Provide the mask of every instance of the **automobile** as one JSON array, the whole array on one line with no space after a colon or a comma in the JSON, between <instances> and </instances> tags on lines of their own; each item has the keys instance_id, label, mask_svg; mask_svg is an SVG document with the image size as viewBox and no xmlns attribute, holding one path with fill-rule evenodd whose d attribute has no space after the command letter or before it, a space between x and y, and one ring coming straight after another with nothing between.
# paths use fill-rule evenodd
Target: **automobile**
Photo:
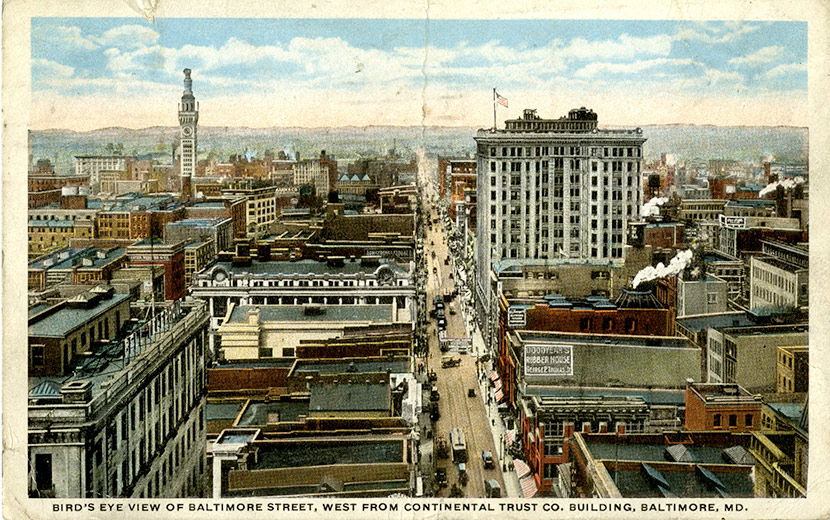
<instances>
[{"instance_id":1,"label":"automobile","mask_svg":"<svg viewBox=\"0 0 830 520\"><path fill-rule=\"evenodd\" d=\"M436 317L440 320L441 320L445 319L445 315L443 309L438 309L436 312Z\"/></svg>"},{"instance_id":2,"label":"automobile","mask_svg":"<svg viewBox=\"0 0 830 520\"><path fill-rule=\"evenodd\" d=\"M428 372L428 379L430 382L438 380L437 379L437 374L434 369Z\"/></svg>"},{"instance_id":3,"label":"automobile","mask_svg":"<svg viewBox=\"0 0 830 520\"><path fill-rule=\"evenodd\" d=\"M442 437L438 439L437 444L436 453L438 458L444 459L449 458L449 449L446 438Z\"/></svg>"},{"instance_id":4,"label":"automobile","mask_svg":"<svg viewBox=\"0 0 830 520\"><path fill-rule=\"evenodd\" d=\"M452 315L456 315L456 313L455 309L451 308L450 307L449 314Z\"/></svg>"},{"instance_id":5,"label":"automobile","mask_svg":"<svg viewBox=\"0 0 830 520\"><path fill-rule=\"evenodd\" d=\"M444 355L441 360L442 368L446 368L459 366L461 362L461 358L456 355Z\"/></svg>"},{"instance_id":6,"label":"automobile","mask_svg":"<svg viewBox=\"0 0 830 520\"><path fill-rule=\"evenodd\" d=\"M466 486L468 480L468 476L466 470L466 463L458 463L457 467L459 476L459 482L462 486Z\"/></svg>"},{"instance_id":7,"label":"automobile","mask_svg":"<svg viewBox=\"0 0 830 520\"><path fill-rule=\"evenodd\" d=\"M439 420L441 415L438 406L436 405L431 409L430 414L430 419L433 423Z\"/></svg>"},{"instance_id":8,"label":"automobile","mask_svg":"<svg viewBox=\"0 0 830 520\"><path fill-rule=\"evenodd\" d=\"M436 274L437 274L437 267L433 267L433 273Z\"/></svg>"},{"instance_id":9,"label":"automobile","mask_svg":"<svg viewBox=\"0 0 830 520\"><path fill-rule=\"evenodd\" d=\"M436 309L444 309L444 302L439 300L435 304Z\"/></svg>"},{"instance_id":10,"label":"automobile","mask_svg":"<svg viewBox=\"0 0 830 520\"><path fill-rule=\"evenodd\" d=\"M447 478L447 473L446 468L436 468L435 473L435 480L436 484L440 487L445 487L448 485Z\"/></svg>"},{"instance_id":11,"label":"automobile","mask_svg":"<svg viewBox=\"0 0 830 520\"><path fill-rule=\"evenodd\" d=\"M440 399L440 394L438 390L434 387L433 387L430 393L430 400L434 402L441 400Z\"/></svg>"},{"instance_id":12,"label":"automobile","mask_svg":"<svg viewBox=\"0 0 830 520\"><path fill-rule=\"evenodd\" d=\"M485 489L485 493L487 498L500 498L501 494L500 487L498 481L492 479L488 479L484 481Z\"/></svg>"},{"instance_id":13,"label":"automobile","mask_svg":"<svg viewBox=\"0 0 830 520\"><path fill-rule=\"evenodd\" d=\"M495 468L494 460L491 452L486 450L481 453L483 464L485 469L490 469Z\"/></svg>"},{"instance_id":14,"label":"automobile","mask_svg":"<svg viewBox=\"0 0 830 520\"><path fill-rule=\"evenodd\" d=\"M446 323L444 319L443 318L439 318L437 324L440 330L441 329L445 329L446 327Z\"/></svg>"},{"instance_id":15,"label":"automobile","mask_svg":"<svg viewBox=\"0 0 830 520\"><path fill-rule=\"evenodd\" d=\"M476 392L475 388L469 388L468 391L468 397L476 397Z\"/></svg>"}]
</instances>

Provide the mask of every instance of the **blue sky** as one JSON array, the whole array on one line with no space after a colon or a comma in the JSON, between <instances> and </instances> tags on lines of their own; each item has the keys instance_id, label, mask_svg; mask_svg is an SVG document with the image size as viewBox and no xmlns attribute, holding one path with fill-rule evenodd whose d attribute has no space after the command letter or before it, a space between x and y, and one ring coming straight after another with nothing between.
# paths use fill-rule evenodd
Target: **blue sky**
<instances>
[{"instance_id":1,"label":"blue sky","mask_svg":"<svg viewBox=\"0 0 830 520\"><path fill-rule=\"evenodd\" d=\"M216 126L333 126L383 124L492 125L492 87L509 100L510 109L499 109L499 119L518 116L522 108L537 108L542 116L559 117L575 106L588 106L598 111L601 125L637 125L669 123L773 125L807 125L807 23L797 22L694 22L594 20L431 20L309 19L158 19L153 23L138 19L64 18L36 18L32 20L32 128L69 128L80 130L109 126L141 127L176 124L175 106L182 89L182 68L191 67L194 92L201 106L201 124Z\"/></svg>"}]
</instances>

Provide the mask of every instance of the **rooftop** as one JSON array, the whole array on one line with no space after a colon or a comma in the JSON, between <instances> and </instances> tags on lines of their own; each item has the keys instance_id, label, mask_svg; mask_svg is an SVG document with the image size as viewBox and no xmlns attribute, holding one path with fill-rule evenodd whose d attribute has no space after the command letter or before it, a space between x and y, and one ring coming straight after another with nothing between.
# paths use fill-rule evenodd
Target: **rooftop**
<instances>
[{"instance_id":1,"label":"rooftop","mask_svg":"<svg viewBox=\"0 0 830 520\"><path fill-rule=\"evenodd\" d=\"M754 322L743 312L731 312L727 313L685 316L677 318L676 323L686 329L692 332L698 332L710 328L718 329L726 327L741 327L754 325Z\"/></svg>"},{"instance_id":2,"label":"rooftop","mask_svg":"<svg viewBox=\"0 0 830 520\"><path fill-rule=\"evenodd\" d=\"M525 394L542 397L575 398L596 398L609 397L618 398L627 397L640 398L650 405L684 405L685 401L684 390L643 389L631 388L585 387L564 387L528 385L525 390Z\"/></svg>"},{"instance_id":3,"label":"rooftop","mask_svg":"<svg viewBox=\"0 0 830 520\"><path fill-rule=\"evenodd\" d=\"M113 294L110 298L99 300L95 305L88 308L84 307L66 306L36 321L28 326L28 337L40 337L61 338L70 332L129 299L131 295L123 294Z\"/></svg>"},{"instance_id":4,"label":"rooftop","mask_svg":"<svg viewBox=\"0 0 830 520\"><path fill-rule=\"evenodd\" d=\"M318 372L323 374L340 373L377 373L381 372L404 373L408 372L408 363L405 361L383 360L349 359L319 361L313 360L302 360L297 360L294 371L297 372Z\"/></svg>"},{"instance_id":5,"label":"rooftop","mask_svg":"<svg viewBox=\"0 0 830 520\"><path fill-rule=\"evenodd\" d=\"M323 312L306 312L306 308L312 306L262 305L257 306L236 306L226 323L247 323L249 313L258 309L260 322L310 321L321 322L352 321L366 321L378 323L385 323L392 322L392 305L340 305L324 306L314 306Z\"/></svg>"},{"instance_id":6,"label":"rooftop","mask_svg":"<svg viewBox=\"0 0 830 520\"><path fill-rule=\"evenodd\" d=\"M330 265L326 262L310 259L296 261L272 261L262 262L253 260L250 265L242 266L236 266L229 262L217 262L217 266L233 274L241 274L246 273L254 275L331 274L340 274L353 275L359 273L373 274L378 268L378 264L364 265L362 261L347 259L342 266ZM403 272L404 270L393 264L381 264L387 265L394 271Z\"/></svg>"},{"instance_id":7,"label":"rooftop","mask_svg":"<svg viewBox=\"0 0 830 520\"><path fill-rule=\"evenodd\" d=\"M808 268L771 256L754 256L755 261L759 261L784 271L791 273L795 273L808 270Z\"/></svg>"},{"instance_id":8,"label":"rooftop","mask_svg":"<svg viewBox=\"0 0 830 520\"><path fill-rule=\"evenodd\" d=\"M106 249L94 247L68 247L32 261L29 265L29 269L70 269L74 267L83 268L91 268L96 269L108 264L114 260L125 255L126 251L125 247L118 247Z\"/></svg>"},{"instance_id":9,"label":"rooftop","mask_svg":"<svg viewBox=\"0 0 830 520\"><path fill-rule=\"evenodd\" d=\"M351 464L369 464L398 463L403 462L404 451L403 440L394 441L345 440L341 439L336 439L312 441L308 442L282 442L270 444L260 444L257 460L254 464L249 464L249 470Z\"/></svg>"},{"instance_id":10,"label":"rooftop","mask_svg":"<svg viewBox=\"0 0 830 520\"><path fill-rule=\"evenodd\" d=\"M681 348L698 349L687 338L674 336L649 336L585 334L535 331L520 331L516 333L523 343L537 342L546 343L565 343L573 345L606 345L655 348Z\"/></svg>"},{"instance_id":11,"label":"rooftop","mask_svg":"<svg viewBox=\"0 0 830 520\"><path fill-rule=\"evenodd\" d=\"M308 409L313 412L333 412L352 411L356 412L367 411L391 411L391 388L387 382L374 384L359 384L351 383L316 385L310 385L310 399L308 405Z\"/></svg>"},{"instance_id":12,"label":"rooftop","mask_svg":"<svg viewBox=\"0 0 830 520\"><path fill-rule=\"evenodd\" d=\"M232 420L236 419L244 404L243 402L223 403L217 403L207 402L205 405L205 418L207 421L214 420Z\"/></svg>"},{"instance_id":13,"label":"rooftop","mask_svg":"<svg viewBox=\"0 0 830 520\"><path fill-rule=\"evenodd\" d=\"M300 415L307 415L309 410L309 401L305 400L294 400L290 401L251 402L245 409L238 423L239 426L262 426L269 423L269 417L276 416L278 422L292 422L296 421Z\"/></svg>"},{"instance_id":14,"label":"rooftop","mask_svg":"<svg viewBox=\"0 0 830 520\"><path fill-rule=\"evenodd\" d=\"M557 266L578 265L611 268L618 268L622 266L622 261L615 262L606 260L586 259L556 259L552 260L526 259L503 259L493 264L493 271L497 273L510 272L522 272L522 267L552 267Z\"/></svg>"},{"instance_id":15,"label":"rooftop","mask_svg":"<svg viewBox=\"0 0 830 520\"><path fill-rule=\"evenodd\" d=\"M28 227L42 227L46 228L63 227L75 227L75 220L28 220Z\"/></svg>"},{"instance_id":16,"label":"rooftop","mask_svg":"<svg viewBox=\"0 0 830 520\"><path fill-rule=\"evenodd\" d=\"M171 334L179 334L183 331L192 331L198 322L207 319L204 303L193 304L157 306L157 314L165 313L170 319L159 321L163 324L155 330L155 335L149 334L149 324L139 324L129 333L142 334L142 342L129 359L125 360L123 347L124 339L115 340L108 343L96 343L89 352L75 358L64 373L69 375L34 377L29 377L30 398L35 398L34 390L46 386L44 383L59 387L70 383L75 384L89 383L92 401L119 398L131 383L130 377L161 359L162 349L169 348L169 343L164 341ZM46 410L37 413L41 415L50 414L51 404L45 403ZM129 296L115 294L113 298L125 298ZM32 405L30 401L30 420L32 420ZM82 403L78 406L85 408L88 403ZM147 331L147 336L143 335L142 329Z\"/></svg>"},{"instance_id":17,"label":"rooftop","mask_svg":"<svg viewBox=\"0 0 830 520\"><path fill-rule=\"evenodd\" d=\"M180 227L211 227L218 226L220 223L231 220L228 218L192 218L166 223L164 227L171 227L175 228Z\"/></svg>"}]
</instances>

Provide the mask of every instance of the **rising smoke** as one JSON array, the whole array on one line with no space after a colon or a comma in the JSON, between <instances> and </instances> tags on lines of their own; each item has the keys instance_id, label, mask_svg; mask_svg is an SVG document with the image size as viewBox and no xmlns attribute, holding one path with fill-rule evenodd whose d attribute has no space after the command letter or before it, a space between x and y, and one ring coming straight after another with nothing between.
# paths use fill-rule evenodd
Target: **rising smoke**
<instances>
[{"instance_id":1,"label":"rising smoke","mask_svg":"<svg viewBox=\"0 0 830 520\"><path fill-rule=\"evenodd\" d=\"M792 179L785 179L781 181L771 183L764 188L759 192L758 197L761 198L773 192L780 186L786 190L792 189L799 185L804 183L804 179L800 177L796 177Z\"/></svg>"},{"instance_id":2,"label":"rising smoke","mask_svg":"<svg viewBox=\"0 0 830 520\"><path fill-rule=\"evenodd\" d=\"M658 216L660 215L659 207L666 203L669 199L665 197L656 197L648 200L645 204L641 206L641 217Z\"/></svg>"},{"instance_id":3,"label":"rising smoke","mask_svg":"<svg viewBox=\"0 0 830 520\"><path fill-rule=\"evenodd\" d=\"M692 250L679 251L676 256L672 258L668 266L664 266L662 262L658 263L656 267L652 266L648 266L637 273L632 283L632 288L636 289L640 283L656 279L662 278L666 276L678 274L691 264L693 256Z\"/></svg>"}]
</instances>

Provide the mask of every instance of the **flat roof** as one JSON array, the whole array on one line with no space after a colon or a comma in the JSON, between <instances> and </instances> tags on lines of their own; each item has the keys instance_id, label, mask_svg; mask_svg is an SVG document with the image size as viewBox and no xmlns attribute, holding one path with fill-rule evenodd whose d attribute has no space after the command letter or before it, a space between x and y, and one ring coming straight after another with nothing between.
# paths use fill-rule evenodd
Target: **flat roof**
<instances>
[{"instance_id":1,"label":"flat roof","mask_svg":"<svg viewBox=\"0 0 830 520\"><path fill-rule=\"evenodd\" d=\"M246 408L237 426L261 426L267 424L269 415L277 413L279 422L292 422L296 421L300 415L307 415L309 410L309 401L305 400L299 401L298 400L286 401L251 402Z\"/></svg>"},{"instance_id":2,"label":"flat roof","mask_svg":"<svg viewBox=\"0 0 830 520\"><path fill-rule=\"evenodd\" d=\"M542 397L582 398L617 397L637 397L643 399L648 405L685 405L685 390L625 388L601 387L561 387L528 385L525 391L526 394Z\"/></svg>"},{"instance_id":3,"label":"flat roof","mask_svg":"<svg viewBox=\"0 0 830 520\"><path fill-rule=\"evenodd\" d=\"M794 424L798 424L801 418L805 408L803 403L778 403L774 402L772 403L766 403L768 407L774 410L790 420Z\"/></svg>"},{"instance_id":4,"label":"flat roof","mask_svg":"<svg viewBox=\"0 0 830 520\"><path fill-rule=\"evenodd\" d=\"M258 455L254 463L249 462L249 470L262 469L289 468L331 465L397 463L404 462L404 437L400 440L390 441L346 440L341 439L324 441L300 442L283 442L272 444L257 443L259 448Z\"/></svg>"},{"instance_id":5,"label":"flat roof","mask_svg":"<svg viewBox=\"0 0 830 520\"><path fill-rule=\"evenodd\" d=\"M606 469L623 497L632 498L662 497L660 492L642 470L625 470L615 471L612 461L606 463ZM669 491L681 498L701 497L712 498L721 498L719 494L707 485L706 481L699 477L696 472L663 470L659 472L670 487ZM754 497L754 485L748 472L710 471L724 486L724 490L730 497Z\"/></svg>"},{"instance_id":6,"label":"flat roof","mask_svg":"<svg viewBox=\"0 0 830 520\"><path fill-rule=\"evenodd\" d=\"M51 254L45 257L38 258L29 264L29 269L70 269L74 267L82 268L99 268L126 254L126 248L122 247L117 247L108 249L93 247L67 247ZM92 266L84 266L82 260L87 259L92 260ZM98 252L104 252L104 258L98 258ZM49 266L44 264L49 261L54 262ZM59 259L62 254L67 257L63 259ZM76 264L75 259L79 259Z\"/></svg>"},{"instance_id":7,"label":"flat roof","mask_svg":"<svg viewBox=\"0 0 830 520\"><path fill-rule=\"evenodd\" d=\"M62 220L28 220L28 227L75 227L75 220Z\"/></svg>"},{"instance_id":8,"label":"flat roof","mask_svg":"<svg viewBox=\"0 0 830 520\"><path fill-rule=\"evenodd\" d=\"M659 442L644 444L639 443L609 442L599 442L595 439L586 438L585 441L594 459L629 461L652 462L671 462L666 457L666 449L673 444L663 442L662 437ZM724 449L732 446L702 446L683 444L697 463L710 464L725 464L726 460L723 456Z\"/></svg>"},{"instance_id":9,"label":"flat roof","mask_svg":"<svg viewBox=\"0 0 830 520\"><path fill-rule=\"evenodd\" d=\"M656 336L612 335L564 333L552 332L548 333L524 330L516 331L523 343L545 342L556 343L566 343L578 345L608 345L655 348L688 348L699 349L684 336Z\"/></svg>"},{"instance_id":10,"label":"flat roof","mask_svg":"<svg viewBox=\"0 0 830 520\"><path fill-rule=\"evenodd\" d=\"M376 373L380 372L403 373L408 372L408 363L404 361L380 360L343 359L341 360L330 360L323 362L312 362L305 360L298 360L296 365L295 372L317 372L326 374L335 373Z\"/></svg>"},{"instance_id":11,"label":"flat roof","mask_svg":"<svg viewBox=\"0 0 830 520\"><path fill-rule=\"evenodd\" d=\"M493 271L497 273L508 272L521 272L521 267L554 267L572 265L582 265L595 267L618 268L622 265L621 261L614 261L590 259L556 259L552 260L528 259L504 259L493 264Z\"/></svg>"},{"instance_id":12,"label":"flat roof","mask_svg":"<svg viewBox=\"0 0 830 520\"><path fill-rule=\"evenodd\" d=\"M770 256L755 256L756 260L770 265L777 268L790 273L796 273L800 271L807 271L808 267L803 267L793 263L785 261L776 257Z\"/></svg>"},{"instance_id":13,"label":"flat roof","mask_svg":"<svg viewBox=\"0 0 830 520\"><path fill-rule=\"evenodd\" d=\"M109 298L100 300L94 307L88 308L64 307L28 326L28 337L43 337L60 338L94 318L120 304L132 296L126 294L114 294Z\"/></svg>"},{"instance_id":14,"label":"flat roof","mask_svg":"<svg viewBox=\"0 0 830 520\"><path fill-rule=\"evenodd\" d=\"M391 388L387 382L373 384L353 383L325 384L313 384L309 387L310 397L308 408L311 412L324 411L386 411L391 410Z\"/></svg>"},{"instance_id":15,"label":"flat roof","mask_svg":"<svg viewBox=\"0 0 830 520\"><path fill-rule=\"evenodd\" d=\"M215 403L207 402L205 405L205 420L232 420L236 418L241 410L244 404L243 402L223 403Z\"/></svg>"},{"instance_id":16,"label":"flat roof","mask_svg":"<svg viewBox=\"0 0 830 520\"><path fill-rule=\"evenodd\" d=\"M230 221L230 218L221 218L218 217L214 218L193 218L180 220L166 223L165 227L206 227L215 226L225 221Z\"/></svg>"},{"instance_id":17,"label":"flat roof","mask_svg":"<svg viewBox=\"0 0 830 520\"><path fill-rule=\"evenodd\" d=\"M711 328L738 327L750 326L756 324L743 312L738 313L719 314L703 315L699 315L684 317L677 317L676 323L693 332L699 332L705 329Z\"/></svg>"},{"instance_id":18,"label":"flat roof","mask_svg":"<svg viewBox=\"0 0 830 520\"><path fill-rule=\"evenodd\" d=\"M260 305L258 306L236 306L233 311L227 323L246 323L249 312L255 309L259 309L260 322L309 321L321 322L334 321L367 321L379 323L392 322L392 305L342 305L318 306L325 311L318 313L305 314L304 306L298 305L291 306L285 305Z\"/></svg>"},{"instance_id":19,"label":"flat roof","mask_svg":"<svg viewBox=\"0 0 830 520\"><path fill-rule=\"evenodd\" d=\"M270 275L313 274L345 274L350 275L360 273L373 273L378 269L379 265L365 265L357 258L354 262L347 258L341 266L329 266L327 262L310 259L295 261L272 261L262 262L253 260L250 265L242 266L236 266L229 262L217 262L217 264L229 272L235 274L247 273L257 275L265 274ZM388 265L393 271L404 272L401 268L392 263L381 263L380 265Z\"/></svg>"}]
</instances>

